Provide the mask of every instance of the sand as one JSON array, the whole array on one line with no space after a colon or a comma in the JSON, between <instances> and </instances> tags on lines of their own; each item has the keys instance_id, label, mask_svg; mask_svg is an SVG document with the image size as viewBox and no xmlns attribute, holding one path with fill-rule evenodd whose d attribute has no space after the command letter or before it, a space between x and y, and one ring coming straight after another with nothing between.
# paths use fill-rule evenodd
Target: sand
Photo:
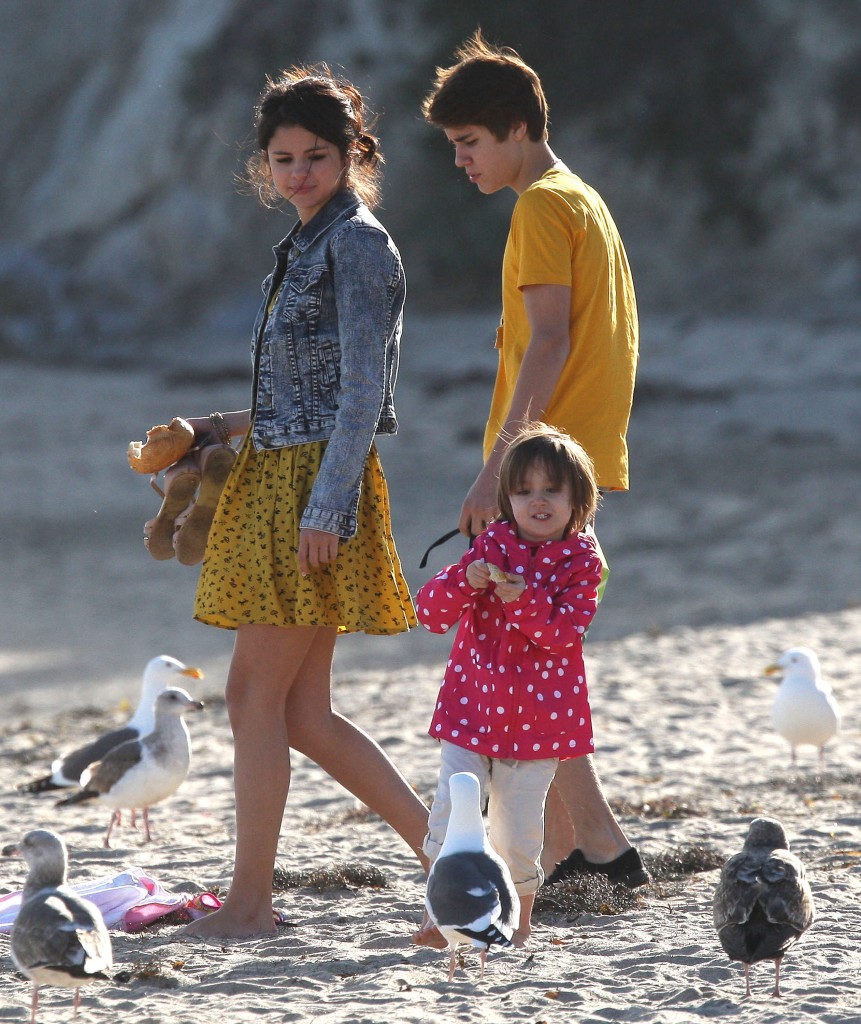
<instances>
[{"instance_id":1,"label":"sand","mask_svg":"<svg viewBox=\"0 0 861 1024\"><path fill-rule=\"evenodd\" d=\"M288 923L273 938L221 945L181 940L172 924L134 935L114 932L115 976L84 991L81 1020L114 1022L126 1013L143 1022L376 1021L683 1022L728 1017L747 1022L860 1022L861 842L859 737L861 629L858 595L857 419L849 394L861 360L848 327L831 327L831 360L820 354L821 329L763 324L686 325L662 321L653 325L651 357L641 376L644 397L632 423L634 492L609 496L598 527L612 564L611 585L586 648L600 772L625 828L656 874L629 907L612 891L585 911L570 897L545 900L526 952L491 952L484 981L471 952L447 984L447 955L408 943L421 914L424 879L394 833L300 756L283 826L278 867L294 873L344 864L383 874L386 887L292 888L276 897ZM156 421L246 404L245 352L193 342L171 354L167 339L154 369L3 366L1 511L4 528L0 622L0 783L5 843L36 826L56 827L69 842L73 883L140 865L175 890L226 889L232 857L231 745L222 696L231 636L189 621L196 570L147 558L139 531L159 501L124 463L124 446ZM430 324L405 358L399 394L402 434L379 445L392 487L396 534L412 586L459 553L457 540L434 552L427 571L416 564L428 543L455 523L460 498L474 468L492 358L487 320ZM190 722L194 752L191 775L176 795L152 811L153 844L123 825L108 852L100 847L109 811L94 806L55 810L52 796L24 796L14 786L43 772L56 751L124 719L148 657L166 652L203 668L207 678L190 688L208 707ZM763 813L781 818L809 871L818 921L784 960L782 1001L771 1000L772 966L753 968L753 997L745 999L741 967L725 960L710 920L716 868L694 871L739 850L750 819ZM339 648L336 666L335 702L379 739L423 797L434 790L438 751L425 733L449 640L416 632L393 640L352 637ZM790 768L788 747L768 726L775 684L762 670L786 648L798 643L816 648L842 707L844 726L819 777L814 750L804 748L796 771ZM28 1019L29 986L12 967L7 940L0 937L0 1021ZM784 339L778 373L745 355L740 339ZM44 988L39 1020L71 1019L71 994ZM0 892L21 888L24 862L0 859ZM473 349L450 343L460 329L479 339ZM732 374L718 343L737 346ZM831 369L837 351L848 368L839 378Z\"/></svg>"}]
</instances>

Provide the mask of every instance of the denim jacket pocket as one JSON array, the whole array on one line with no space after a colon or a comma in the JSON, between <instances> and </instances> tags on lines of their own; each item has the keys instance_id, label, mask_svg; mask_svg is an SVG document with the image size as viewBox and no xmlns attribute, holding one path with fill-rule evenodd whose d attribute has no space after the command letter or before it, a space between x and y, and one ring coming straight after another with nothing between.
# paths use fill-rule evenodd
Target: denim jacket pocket
<instances>
[{"instance_id":1,"label":"denim jacket pocket","mask_svg":"<svg viewBox=\"0 0 861 1024\"><path fill-rule=\"evenodd\" d=\"M295 271L289 273L283 285L284 292L277 303L279 315L289 323L300 323L304 321L319 320L326 269L325 265L317 265L309 268L301 274Z\"/></svg>"}]
</instances>

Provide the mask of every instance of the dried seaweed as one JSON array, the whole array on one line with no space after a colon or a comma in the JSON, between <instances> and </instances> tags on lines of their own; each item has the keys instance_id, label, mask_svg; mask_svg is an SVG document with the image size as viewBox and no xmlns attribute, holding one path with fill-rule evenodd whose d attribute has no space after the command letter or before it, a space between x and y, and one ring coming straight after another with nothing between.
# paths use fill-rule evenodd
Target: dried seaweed
<instances>
[{"instance_id":1,"label":"dried seaweed","mask_svg":"<svg viewBox=\"0 0 861 1024\"><path fill-rule=\"evenodd\" d=\"M727 857L708 847L695 845L687 847L683 846L666 853L644 857L645 864L654 881L677 880L691 875L721 868Z\"/></svg>"},{"instance_id":2,"label":"dried seaweed","mask_svg":"<svg viewBox=\"0 0 861 1024\"><path fill-rule=\"evenodd\" d=\"M316 868L304 871L290 871L276 866L273 876L273 893L281 893L289 889L304 888L311 888L319 892L328 892L350 890L361 888L372 888L381 889L390 887L389 879L381 870L370 864L358 862L338 862L326 867Z\"/></svg>"},{"instance_id":3,"label":"dried seaweed","mask_svg":"<svg viewBox=\"0 0 861 1024\"><path fill-rule=\"evenodd\" d=\"M536 895L534 910L536 914L576 916L586 913L601 915L617 915L642 904L641 894L621 884L612 884L604 874L577 874L553 885L541 887Z\"/></svg>"}]
</instances>

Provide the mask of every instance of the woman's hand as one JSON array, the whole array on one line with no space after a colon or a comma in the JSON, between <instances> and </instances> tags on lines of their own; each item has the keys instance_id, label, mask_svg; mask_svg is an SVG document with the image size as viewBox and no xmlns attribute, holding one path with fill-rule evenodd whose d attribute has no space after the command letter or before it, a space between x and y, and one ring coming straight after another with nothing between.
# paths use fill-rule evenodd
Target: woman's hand
<instances>
[{"instance_id":1,"label":"woman's hand","mask_svg":"<svg viewBox=\"0 0 861 1024\"><path fill-rule=\"evenodd\" d=\"M311 570L334 561L338 554L339 539L337 535L322 531L304 528L299 531L298 565L300 572L303 576L307 576Z\"/></svg>"}]
</instances>

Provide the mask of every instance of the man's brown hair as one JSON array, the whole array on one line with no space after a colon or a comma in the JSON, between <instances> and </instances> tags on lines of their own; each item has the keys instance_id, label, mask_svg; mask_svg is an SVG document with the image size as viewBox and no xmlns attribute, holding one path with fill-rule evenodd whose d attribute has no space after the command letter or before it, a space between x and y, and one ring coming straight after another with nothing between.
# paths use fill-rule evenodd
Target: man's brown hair
<instances>
[{"instance_id":1,"label":"man's brown hair","mask_svg":"<svg viewBox=\"0 0 861 1024\"><path fill-rule=\"evenodd\" d=\"M549 110L539 77L512 48L495 46L487 42L479 29L454 52L457 63L448 68L437 68L432 90L423 101L422 109L425 119L436 127L451 128L472 125L486 127L499 142L505 139L513 127L522 122L526 124L529 139L537 142L547 140L548 133Z\"/></svg>"}]
</instances>

